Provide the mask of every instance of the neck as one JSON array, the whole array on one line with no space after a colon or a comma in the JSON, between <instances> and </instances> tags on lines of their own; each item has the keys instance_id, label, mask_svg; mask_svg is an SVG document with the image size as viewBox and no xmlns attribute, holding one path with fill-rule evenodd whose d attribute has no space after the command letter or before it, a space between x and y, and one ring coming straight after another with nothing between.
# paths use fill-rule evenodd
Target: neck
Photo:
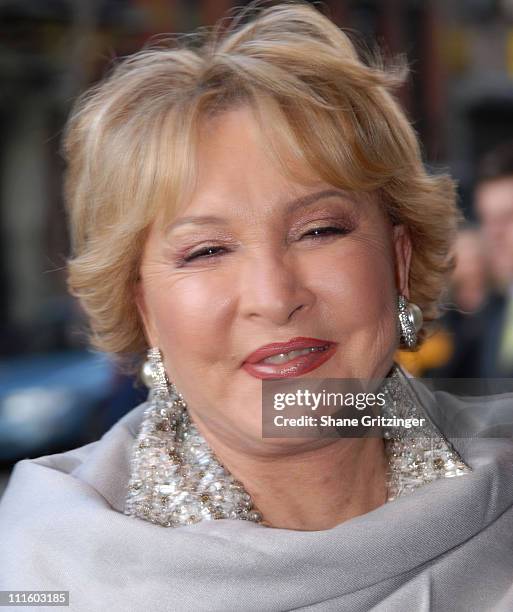
<instances>
[{"instance_id":1,"label":"neck","mask_svg":"<svg viewBox=\"0 0 513 612\"><path fill-rule=\"evenodd\" d=\"M386 472L387 464L383 441L379 438L336 439L321 448L304 450L290 455L270 456L250 456L212 439L212 447L223 464L244 486L253 499L254 504L263 516L263 525L276 528L313 531L329 529L349 519L370 511L384 504L387 498Z\"/></svg>"}]
</instances>

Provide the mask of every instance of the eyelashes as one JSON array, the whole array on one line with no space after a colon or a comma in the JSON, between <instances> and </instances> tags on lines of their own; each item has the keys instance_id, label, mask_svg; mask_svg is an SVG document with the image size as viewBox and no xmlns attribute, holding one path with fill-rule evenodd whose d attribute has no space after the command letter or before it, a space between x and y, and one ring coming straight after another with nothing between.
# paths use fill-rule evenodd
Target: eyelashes
<instances>
[{"instance_id":1,"label":"eyelashes","mask_svg":"<svg viewBox=\"0 0 513 612\"><path fill-rule=\"evenodd\" d=\"M208 245L180 258L178 263L182 265L186 265L195 261L200 260L216 259L224 253L229 253L230 249L214 245ZM324 240L339 235L345 235L350 233L353 229L348 227L328 226L320 226L312 229L302 235L299 240L305 240L313 241Z\"/></svg>"},{"instance_id":2,"label":"eyelashes","mask_svg":"<svg viewBox=\"0 0 513 612\"><path fill-rule=\"evenodd\" d=\"M337 235L344 234L348 234L351 230L350 228L346 228L334 226L323 226L321 227L314 228L303 234L301 238L306 238L304 237L310 236L313 238L319 238L325 236Z\"/></svg>"},{"instance_id":3,"label":"eyelashes","mask_svg":"<svg viewBox=\"0 0 513 612\"><path fill-rule=\"evenodd\" d=\"M210 247L205 247L189 255L182 258L183 261L187 263L194 260L199 258L206 259L215 257L220 251L226 251L225 247L209 246Z\"/></svg>"}]
</instances>

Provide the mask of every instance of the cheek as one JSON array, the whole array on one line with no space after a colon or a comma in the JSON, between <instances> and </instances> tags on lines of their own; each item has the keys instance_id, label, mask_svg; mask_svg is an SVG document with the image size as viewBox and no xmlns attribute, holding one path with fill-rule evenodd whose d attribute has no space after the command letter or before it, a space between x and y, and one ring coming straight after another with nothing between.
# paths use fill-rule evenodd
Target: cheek
<instances>
[{"instance_id":1,"label":"cheek","mask_svg":"<svg viewBox=\"0 0 513 612\"><path fill-rule=\"evenodd\" d=\"M173 338L177 341L187 340L196 344L213 333L215 328L212 324L213 313L222 308L226 299L224 293L219 291L219 284L209 281L208 275L199 275L172 280L172 285L167 286L163 283L148 294L151 301L151 307L159 337Z\"/></svg>"},{"instance_id":2,"label":"cheek","mask_svg":"<svg viewBox=\"0 0 513 612\"><path fill-rule=\"evenodd\" d=\"M346 245L336 256L326 257L316 265L316 292L325 298L323 301L336 311L332 315L338 323L346 329L364 329L373 330L376 325L384 324L393 314L396 292L395 274L392 251L388 245L375 240L362 239Z\"/></svg>"}]
</instances>

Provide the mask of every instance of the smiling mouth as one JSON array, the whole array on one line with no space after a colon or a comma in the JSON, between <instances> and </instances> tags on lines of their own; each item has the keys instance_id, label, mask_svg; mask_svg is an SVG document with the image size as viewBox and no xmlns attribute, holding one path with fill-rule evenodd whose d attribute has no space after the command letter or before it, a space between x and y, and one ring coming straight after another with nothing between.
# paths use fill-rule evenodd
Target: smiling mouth
<instances>
[{"instance_id":1,"label":"smiling mouth","mask_svg":"<svg viewBox=\"0 0 513 612\"><path fill-rule=\"evenodd\" d=\"M320 346L307 347L290 351L285 353L277 353L261 360L253 363L247 361L241 366L245 371L252 376L259 379L288 378L301 376L319 367L333 356L337 349L337 344L333 343L330 343Z\"/></svg>"},{"instance_id":2,"label":"smiling mouth","mask_svg":"<svg viewBox=\"0 0 513 612\"><path fill-rule=\"evenodd\" d=\"M286 353L280 353L266 358L256 363L265 364L278 364L278 365L290 362L292 360L297 357L315 352L322 352L327 350L330 345L326 345L317 347L308 347L303 349L295 350L290 351Z\"/></svg>"}]
</instances>

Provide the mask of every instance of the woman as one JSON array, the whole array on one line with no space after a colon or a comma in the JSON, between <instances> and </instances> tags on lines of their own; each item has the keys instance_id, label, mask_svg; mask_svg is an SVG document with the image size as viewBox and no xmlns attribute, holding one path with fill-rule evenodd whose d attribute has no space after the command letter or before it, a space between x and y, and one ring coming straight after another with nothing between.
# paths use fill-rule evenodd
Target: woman
<instances>
[{"instance_id":1,"label":"woman","mask_svg":"<svg viewBox=\"0 0 513 612\"><path fill-rule=\"evenodd\" d=\"M94 346L121 356L148 353L149 402L129 413L98 442L64 454L19 463L2 502L3 589L69 590L72 610L142 610L506 610L512 608L513 447L509 440L447 440L435 424L467 406L462 400L428 392L413 393L406 373L393 362L399 342L412 349L423 341L452 264L448 256L458 218L452 182L447 176L428 176L423 168L415 135L391 93L403 75L362 63L346 35L306 3L288 3L265 9L246 23L168 48L146 50L122 62L107 79L81 98L70 121L64 145L69 162L67 192L74 245L69 284L90 317ZM299 379L378 379L387 399L384 412L428 418L420 440L396 429L382 437L262 437L262 391L271 379L289 383Z\"/></svg>"}]
</instances>

